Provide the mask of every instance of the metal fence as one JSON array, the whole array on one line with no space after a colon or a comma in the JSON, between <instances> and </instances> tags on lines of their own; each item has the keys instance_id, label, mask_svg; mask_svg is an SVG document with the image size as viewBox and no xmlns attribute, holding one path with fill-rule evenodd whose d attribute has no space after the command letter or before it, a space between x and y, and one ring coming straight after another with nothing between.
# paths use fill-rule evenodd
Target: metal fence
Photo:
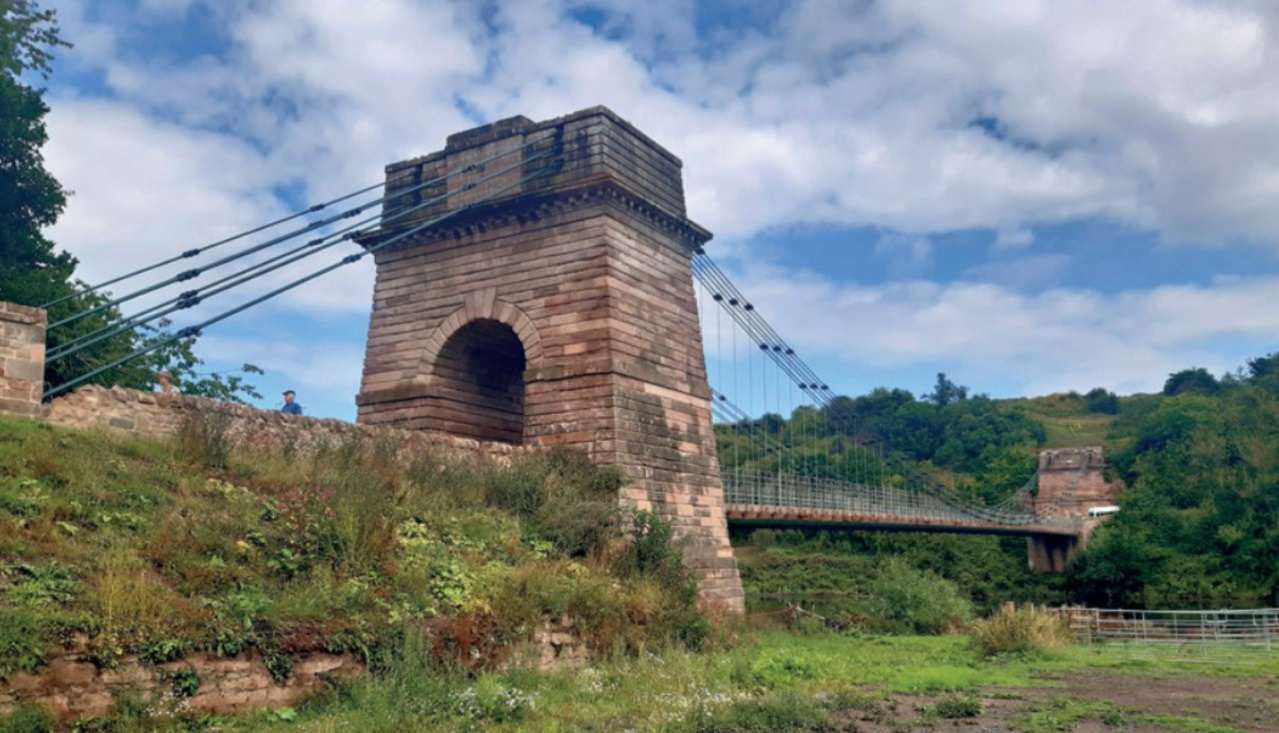
<instances>
[{"instance_id":1,"label":"metal fence","mask_svg":"<svg viewBox=\"0 0 1279 733\"><path fill-rule=\"evenodd\" d=\"M1068 608L1062 610L1077 641L1105 652L1136 659L1157 659L1228 664L1258 663L1279 657L1279 609L1188 611Z\"/></svg>"}]
</instances>

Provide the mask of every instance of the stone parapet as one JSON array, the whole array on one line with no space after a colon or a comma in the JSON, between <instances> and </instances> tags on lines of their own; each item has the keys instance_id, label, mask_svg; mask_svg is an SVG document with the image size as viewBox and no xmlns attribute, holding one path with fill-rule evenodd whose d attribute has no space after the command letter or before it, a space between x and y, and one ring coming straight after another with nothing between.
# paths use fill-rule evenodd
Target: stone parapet
<instances>
[{"instance_id":1,"label":"stone parapet","mask_svg":"<svg viewBox=\"0 0 1279 733\"><path fill-rule=\"evenodd\" d=\"M34 418L40 416L45 364L45 343L47 316L43 309L0 301L0 414Z\"/></svg>"},{"instance_id":2,"label":"stone parapet","mask_svg":"<svg viewBox=\"0 0 1279 733\"><path fill-rule=\"evenodd\" d=\"M204 419L222 419L228 436L236 443L245 447L272 450L287 450L303 456L312 453L324 445L334 445L351 438L390 439L405 449L438 448L457 454L491 457L508 456L523 449L506 443L480 441L436 431L407 430L389 426L370 426L329 419L287 414L240 404L178 394L149 393L117 387L109 389L94 385L89 385L53 399L45 408L45 418L48 423L70 427L106 430L146 438L166 438L176 435L184 420L197 415Z\"/></svg>"}]
</instances>

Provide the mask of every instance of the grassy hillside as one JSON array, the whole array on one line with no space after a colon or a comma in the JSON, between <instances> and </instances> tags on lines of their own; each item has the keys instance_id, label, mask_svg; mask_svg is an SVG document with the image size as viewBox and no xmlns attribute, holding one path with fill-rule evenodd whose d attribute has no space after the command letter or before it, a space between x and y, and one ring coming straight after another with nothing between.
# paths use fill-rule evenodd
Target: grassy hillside
<instances>
[{"instance_id":1,"label":"grassy hillside","mask_svg":"<svg viewBox=\"0 0 1279 733\"><path fill-rule=\"evenodd\" d=\"M596 650L606 654L675 642L697 643L707 624L693 607L693 584L668 543L669 527L644 516L622 516L617 507L618 472L593 466L578 454L560 453L517 458L507 467L426 454L403 458L390 445L360 440L331 446L315 457L230 451L216 424L194 420L173 443L142 442L24 421L0 420L0 676L42 667L47 650L76 634L86 636L94 661L106 667L126 653L164 662L198 650L226 656L256 647L287 676L287 652L321 649L353 652L376 664L382 650L397 644L407 624L430 618L462 618L491 662L525 638L541 617L568 614L589 634Z\"/></svg>"},{"instance_id":2,"label":"grassy hillside","mask_svg":"<svg viewBox=\"0 0 1279 733\"><path fill-rule=\"evenodd\" d=\"M857 398L840 397L821 411L802 407L786 420L777 414L720 428L721 457L755 469L772 470L779 460L759 450L761 432L825 460L805 463L812 472L838 476L842 466L872 464L884 482L899 483L919 473L929 474L975 504L998 504L1032 477L1040 450L1085 445L1104 446L1108 479L1122 482L1121 511L1097 530L1086 552L1078 554L1063 577L1027 573L1024 540L1005 538L853 532L781 533L761 543L743 533L734 538L739 545L779 546L742 554L742 571L749 592L828 593L831 579L801 566L821 566L834 555L875 561L899 558L918 571L933 572L958 584L981 609L1006 600L1083 603L1106 607L1189 608L1252 607L1279 603L1279 356L1249 360L1247 369L1217 379L1200 368L1171 375L1162 393L1118 396L1103 389L1012 400L971 397L940 375L937 391L920 399L903 390L878 389ZM854 608L875 574L865 571L851 575L844 593ZM845 435L832 435L808 427L816 420L847 427Z\"/></svg>"}]
</instances>

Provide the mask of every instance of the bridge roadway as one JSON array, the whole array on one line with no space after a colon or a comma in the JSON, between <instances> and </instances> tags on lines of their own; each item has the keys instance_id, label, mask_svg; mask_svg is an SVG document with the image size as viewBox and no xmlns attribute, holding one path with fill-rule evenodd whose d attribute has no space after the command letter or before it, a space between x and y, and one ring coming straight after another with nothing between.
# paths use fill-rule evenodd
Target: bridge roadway
<instances>
[{"instance_id":1,"label":"bridge roadway","mask_svg":"<svg viewBox=\"0 0 1279 733\"><path fill-rule=\"evenodd\" d=\"M837 480L782 474L767 475L738 473L729 468L722 473L728 523L764 526L817 526L889 530L1034 536L1075 537L1081 532L1082 520L1043 517L1019 508L988 507L969 503L942 491L861 484Z\"/></svg>"}]
</instances>

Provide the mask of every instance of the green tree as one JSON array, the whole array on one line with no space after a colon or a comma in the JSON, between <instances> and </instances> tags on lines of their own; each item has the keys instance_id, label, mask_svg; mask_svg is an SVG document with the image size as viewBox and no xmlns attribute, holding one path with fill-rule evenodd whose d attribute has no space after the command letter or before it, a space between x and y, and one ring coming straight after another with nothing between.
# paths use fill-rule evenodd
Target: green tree
<instances>
[{"instance_id":1,"label":"green tree","mask_svg":"<svg viewBox=\"0 0 1279 733\"><path fill-rule=\"evenodd\" d=\"M2 0L0 18L0 103L0 259L4 264L5 277L0 280L0 298L23 303L41 303L68 292L67 285L77 261L67 253L54 253L53 245L41 232L53 224L66 206L66 191L44 167L41 149L47 140L44 118L48 111L41 91L19 81L23 74L34 71L47 78L50 55L45 46L67 45L58 38L52 11L40 11L26 0Z\"/></svg>"},{"instance_id":2,"label":"green tree","mask_svg":"<svg viewBox=\"0 0 1279 733\"><path fill-rule=\"evenodd\" d=\"M1256 379L1264 378L1275 374L1279 374L1279 352L1275 352L1262 357L1253 358L1247 360L1249 378Z\"/></svg>"},{"instance_id":3,"label":"green tree","mask_svg":"<svg viewBox=\"0 0 1279 733\"><path fill-rule=\"evenodd\" d=\"M1205 369L1201 367L1194 367L1170 375L1163 388L1163 394L1167 396L1174 396L1187 393L1214 394L1220 390L1220 382Z\"/></svg>"},{"instance_id":4,"label":"green tree","mask_svg":"<svg viewBox=\"0 0 1279 733\"><path fill-rule=\"evenodd\" d=\"M969 392L968 387L957 385L953 382L943 373L939 373L933 392L925 396L926 400L931 402L938 407L943 407L966 400Z\"/></svg>"},{"instance_id":5,"label":"green tree","mask_svg":"<svg viewBox=\"0 0 1279 733\"><path fill-rule=\"evenodd\" d=\"M1096 387L1088 392L1084 397L1087 412L1114 415L1119 412L1120 403L1117 395L1101 387Z\"/></svg>"},{"instance_id":6,"label":"green tree","mask_svg":"<svg viewBox=\"0 0 1279 733\"><path fill-rule=\"evenodd\" d=\"M61 39L54 11L41 9L33 0L0 0L0 272L0 300L36 306L57 302L47 310L51 325L110 303L108 294L90 292L74 277L77 259L56 247L43 233L64 212L68 193L45 167L41 151L48 138L44 120L49 111L42 90L24 81L31 74L47 79L54 50L70 45ZM193 352L194 339L180 339L136 360L106 371L91 381L102 384L149 390L158 371L168 371L183 392L240 401L242 396L259 397L253 387L238 376L198 372L203 363ZM156 328L126 331L46 363L46 387L57 387L133 353L138 348L169 339L165 321ZM121 320L118 308L111 307L50 330L46 344L50 351L74 342ZM261 373L256 367L246 365L244 373Z\"/></svg>"}]
</instances>

